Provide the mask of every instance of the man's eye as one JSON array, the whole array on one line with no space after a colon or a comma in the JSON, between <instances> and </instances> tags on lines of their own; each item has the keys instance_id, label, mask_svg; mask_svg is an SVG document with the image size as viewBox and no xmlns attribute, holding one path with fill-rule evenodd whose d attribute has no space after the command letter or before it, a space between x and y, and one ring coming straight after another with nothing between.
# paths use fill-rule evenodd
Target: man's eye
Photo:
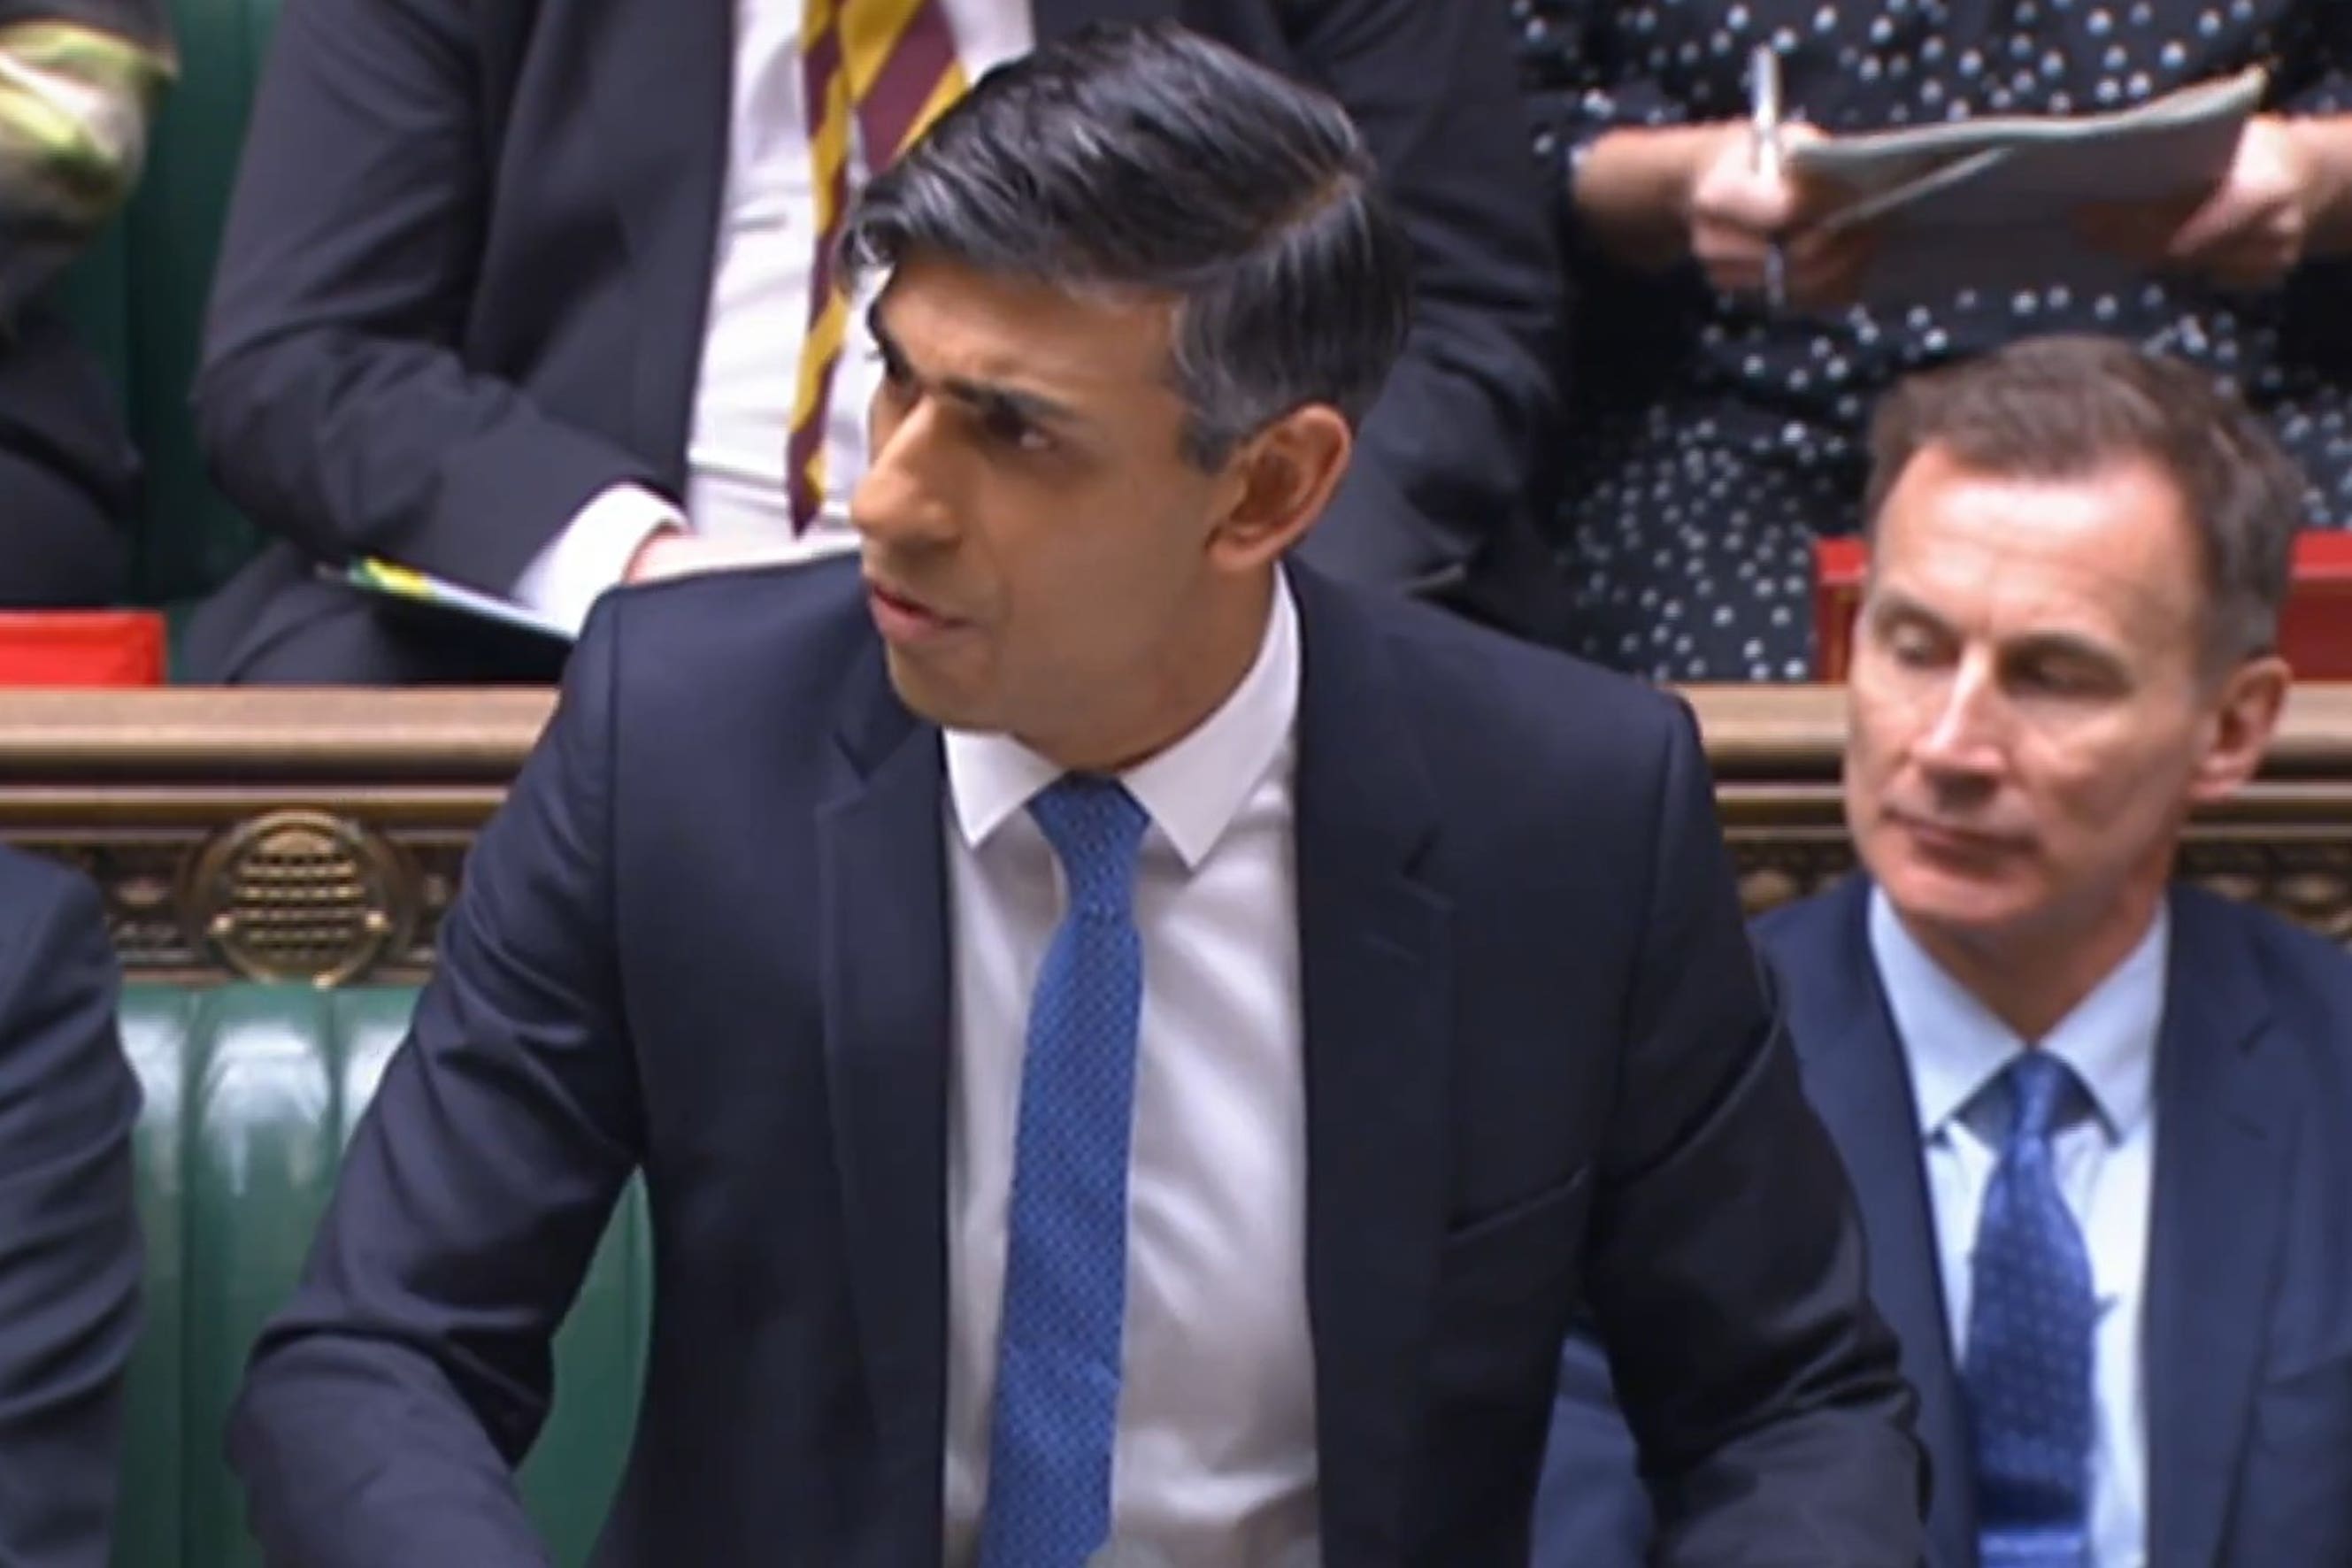
<instances>
[{"instance_id":1,"label":"man's eye","mask_svg":"<svg viewBox=\"0 0 2352 1568\"><path fill-rule=\"evenodd\" d=\"M1937 640L1923 628L1914 625L1899 625L1885 631L1884 641L1891 656L1899 663L1909 666L1923 667L1931 663L1938 657Z\"/></svg>"},{"instance_id":2,"label":"man's eye","mask_svg":"<svg viewBox=\"0 0 2352 1568\"><path fill-rule=\"evenodd\" d=\"M999 408L986 411L982 417L982 430L991 442L1015 450L1035 453L1050 449L1051 438L1041 427L1013 410Z\"/></svg>"},{"instance_id":3,"label":"man's eye","mask_svg":"<svg viewBox=\"0 0 2352 1568\"><path fill-rule=\"evenodd\" d=\"M2102 690L2106 683L2098 672L2081 665L2062 661L2043 661L2026 665L2015 673L2015 684L2024 690L2062 698L2077 698L2094 695Z\"/></svg>"}]
</instances>

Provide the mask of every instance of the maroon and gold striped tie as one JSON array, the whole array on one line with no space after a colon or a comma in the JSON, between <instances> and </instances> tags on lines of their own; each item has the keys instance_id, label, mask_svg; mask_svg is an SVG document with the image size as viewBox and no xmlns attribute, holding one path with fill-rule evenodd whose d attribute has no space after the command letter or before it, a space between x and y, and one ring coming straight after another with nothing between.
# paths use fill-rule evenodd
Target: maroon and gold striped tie
<instances>
[{"instance_id":1,"label":"maroon and gold striped tie","mask_svg":"<svg viewBox=\"0 0 2352 1568\"><path fill-rule=\"evenodd\" d=\"M870 171L893 163L965 89L967 84L940 0L809 0L801 39L814 173L815 238L809 329L800 363L786 453L788 494L794 531L804 531L817 516L826 489L824 435L835 371L845 342L849 308L836 276L835 248L848 201L849 154L853 123Z\"/></svg>"}]
</instances>

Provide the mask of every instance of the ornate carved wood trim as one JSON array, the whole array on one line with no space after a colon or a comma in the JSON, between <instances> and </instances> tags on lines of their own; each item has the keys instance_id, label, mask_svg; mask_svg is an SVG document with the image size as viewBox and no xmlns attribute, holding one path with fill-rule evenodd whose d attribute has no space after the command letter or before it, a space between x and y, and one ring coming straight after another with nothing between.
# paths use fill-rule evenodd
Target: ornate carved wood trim
<instances>
[{"instance_id":1,"label":"ornate carved wood trim","mask_svg":"<svg viewBox=\"0 0 2352 1568\"><path fill-rule=\"evenodd\" d=\"M125 964L136 979L200 981L242 976L324 984L420 978L474 834L497 805L551 710L552 693L537 689L416 690L169 689L130 692L0 691L0 838L82 865L103 887ZM2298 690L2263 778L2241 798L2196 820L2184 850L2184 874L2223 891L2263 902L2342 941L2352 942L2352 685ZM1691 689L1717 776L1718 800L1749 909L1759 910L1814 889L1851 864L1836 784L1843 711L1836 689L1751 686Z\"/></svg>"}]
</instances>

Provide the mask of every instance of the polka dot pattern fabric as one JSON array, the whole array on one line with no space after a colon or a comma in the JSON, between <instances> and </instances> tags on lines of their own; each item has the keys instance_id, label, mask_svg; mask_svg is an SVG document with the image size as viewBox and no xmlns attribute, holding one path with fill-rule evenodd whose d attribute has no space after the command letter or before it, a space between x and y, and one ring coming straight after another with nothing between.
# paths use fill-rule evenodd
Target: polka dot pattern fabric
<instances>
[{"instance_id":1,"label":"polka dot pattern fabric","mask_svg":"<svg viewBox=\"0 0 2352 1568\"><path fill-rule=\"evenodd\" d=\"M980 1557L982 1568L1079 1568L1110 1539L1113 1459L1124 1326L1128 1177L1143 960L1131 900L1146 813L1117 782L1071 774L1038 794L1029 808L1063 864L1069 907L1048 948L1034 989L1022 1078L999 1360Z\"/></svg>"},{"instance_id":2,"label":"polka dot pattern fabric","mask_svg":"<svg viewBox=\"0 0 2352 1568\"><path fill-rule=\"evenodd\" d=\"M1981 1562L1990 1568L2088 1568L2089 1468L2094 1421L2094 1339L2098 1311L2087 1249L2054 1174L2051 1137L2062 1124L2087 1109L2087 1096L2065 1062L2029 1050L2005 1070L2012 1108L2011 1128L1986 1195L1973 1251L1964 1379L1975 1436Z\"/></svg>"},{"instance_id":3,"label":"polka dot pattern fabric","mask_svg":"<svg viewBox=\"0 0 2352 1568\"><path fill-rule=\"evenodd\" d=\"M2062 284L1996 293L1969 289L1901 309L1765 313L1753 300L1717 294L1689 267L1667 277L1631 276L1598 256L1567 221L1569 186L1582 153L1609 130L1738 118L1744 112L1746 57L1760 42L1781 52L1789 111L1838 133L1996 113L2072 113L2122 107L2261 61L2274 64L2272 110L2327 113L2352 108L2352 6L2340 0L1513 0L1537 149L1559 193L1577 290L1564 382L1570 406L1557 546L1579 591L1579 650L1601 662L1669 679L1803 679L1811 670L1811 540L1855 531L1866 471L1866 421L1879 394L1904 375L2047 331L2105 331L2204 366L2257 406L2311 477L2310 526L2352 526L2352 266L2308 263L2287 288L2263 296L2226 295L2179 279L2150 277L2133 289L2081 296Z\"/></svg>"}]
</instances>

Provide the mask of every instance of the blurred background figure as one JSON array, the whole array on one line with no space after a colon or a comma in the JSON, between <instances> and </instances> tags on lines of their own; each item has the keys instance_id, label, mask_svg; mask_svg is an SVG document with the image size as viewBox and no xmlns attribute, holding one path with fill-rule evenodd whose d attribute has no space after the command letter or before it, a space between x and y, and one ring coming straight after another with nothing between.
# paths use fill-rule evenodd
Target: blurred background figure
<instances>
[{"instance_id":1,"label":"blurred background figure","mask_svg":"<svg viewBox=\"0 0 2352 1568\"><path fill-rule=\"evenodd\" d=\"M2352 58L2352 4L2310 0L1514 0L1540 158L1552 175L1580 299L1566 385L1571 406L1557 544L1574 583L1578 650L1621 668L1685 679L1802 679L1811 671L1811 548L1815 536L1856 531L1866 458L1863 425L1876 395L1907 374L2041 332L2090 329L2186 358L2247 396L2310 478L2309 525L2352 522L2352 313L2344 310L2347 224L2347 61ZM2264 61L2273 66L2270 92L2221 186L2167 209L2106 215L2099 240L2141 264L2137 286L2086 295L2054 279L2043 289L1958 291L1890 310L1848 305L1870 259L1867 233L1790 244L1789 308L1771 311L1759 294L1767 245L1819 215L1819 195L1754 170L1745 73L1756 45L1780 52L1788 114L1832 136L1982 114L2075 114L2114 110Z\"/></svg>"},{"instance_id":2,"label":"blurred background figure","mask_svg":"<svg viewBox=\"0 0 2352 1568\"><path fill-rule=\"evenodd\" d=\"M0 1563L14 1568L102 1568L110 1562L122 1445L124 1378L139 1328L142 1253L133 1191L132 1131L140 1112L140 1091L117 1035L118 966L95 889L75 872L0 844Z\"/></svg>"},{"instance_id":3,"label":"blurred background figure","mask_svg":"<svg viewBox=\"0 0 2352 1568\"><path fill-rule=\"evenodd\" d=\"M865 418L881 365L856 303L835 301L829 253L845 201L987 70L1097 22L1167 17L1332 93L1360 127L1415 248L1413 339L1367 426L1358 465L1307 555L1339 575L1432 598L1528 636L1559 635L1568 599L1542 539L1549 494L1532 472L1554 426L1549 377L1559 270L1524 142L1505 17L1496 5L1349 0L617 0L593 7L502 0L289 0L274 36L222 248L195 400L200 438L222 489L275 541L193 617L186 647L195 679L394 684L549 679L562 643L472 637L454 617L408 620L317 573L376 555L577 628L594 597L616 583L852 549L845 500L866 463Z\"/></svg>"},{"instance_id":4,"label":"blurred background figure","mask_svg":"<svg viewBox=\"0 0 2352 1568\"><path fill-rule=\"evenodd\" d=\"M98 605L110 603L121 589L124 557L121 527L133 500L139 465L103 374L42 298L46 286L91 240L134 187L143 164L151 119L175 68L164 0L0 0L0 608Z\"/></svg>"}]
</instances>

